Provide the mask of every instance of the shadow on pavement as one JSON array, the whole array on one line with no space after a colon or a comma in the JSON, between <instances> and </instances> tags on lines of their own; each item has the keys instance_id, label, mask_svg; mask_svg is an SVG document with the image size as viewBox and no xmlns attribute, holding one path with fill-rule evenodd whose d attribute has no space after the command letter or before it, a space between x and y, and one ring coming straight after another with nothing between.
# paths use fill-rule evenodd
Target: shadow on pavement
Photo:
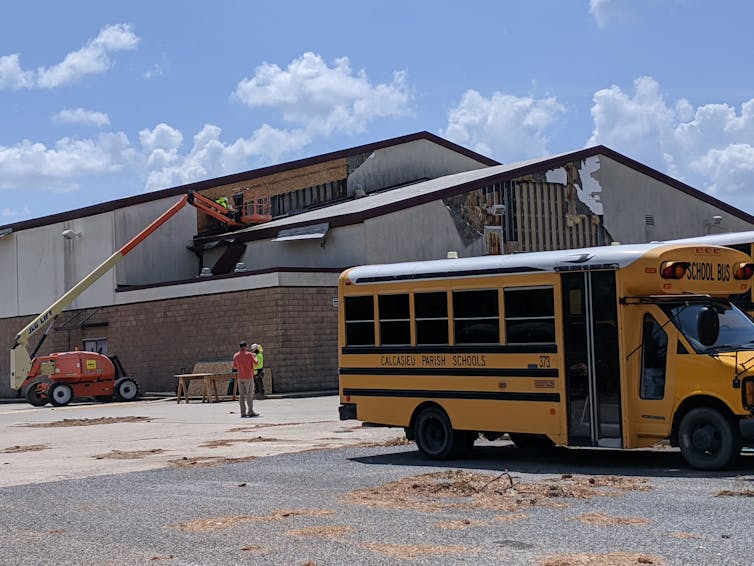
<instances>
[{"instance_id":1,"label":"shadow on pavement","mask_svg":"<svg viewBox=\"0 0 754 566\"><path fill-rule=\"evenodd\" d=\"M731 469L719 471L702 471L689 468L677 450L660 451L656 450L620 450L558 447L538 454L523 451L513 445L498 445L476 446L470 455L464 459L438 461L424 458L415 447L401 451L351 458L355 462L373 465L444 467L456 469L478 469L501 472L516 472L536 474L573 474L705 478L728 478L754 474L754 454L743 454Z\"/></svg>"}]
</instances>

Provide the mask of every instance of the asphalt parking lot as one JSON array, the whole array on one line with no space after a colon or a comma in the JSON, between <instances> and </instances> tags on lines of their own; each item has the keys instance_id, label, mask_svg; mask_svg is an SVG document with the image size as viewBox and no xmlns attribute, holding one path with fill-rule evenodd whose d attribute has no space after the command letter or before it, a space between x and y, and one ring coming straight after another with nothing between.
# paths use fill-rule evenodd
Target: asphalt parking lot
<instances>
[{"instance_id":1,"label":"asphalt parking lot","mask_svg":"<svg viewBox=\"0 0 754 566\"><path fill-rule=\"evenodd\" d=\"M0 405L0 491L2 564L509 564L561 566L591 564L751 564L750 529L754 474L754 458L745 455L734 470L713 473L688 470L676 451L619 451L558 449L544 457L527 455L505 441L479 442L470 459L437 463L421 460L414 446L399 442L402 430L363 428L355 421L337 422L337 397L260 401L261 418L240 420L232 403L176 405L164 401L33 409L20 405Z\"/></svg>"}]
</instances>

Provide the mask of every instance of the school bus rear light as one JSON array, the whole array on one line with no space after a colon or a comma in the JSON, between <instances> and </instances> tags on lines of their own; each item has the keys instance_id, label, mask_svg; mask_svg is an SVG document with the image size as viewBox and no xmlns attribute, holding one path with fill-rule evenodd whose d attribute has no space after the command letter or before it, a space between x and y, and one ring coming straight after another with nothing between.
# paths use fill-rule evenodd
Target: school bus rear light
<instances>
[{"instance_id":1,"label":"school bus rear light","mask_svg":"<svg viewBox=\"0 0 754 566\"><path fill-rule=\"evenodd\" d=\"M738 264L734 270L734 278L740 280L746 280L751 279L754 274L754 263L742 263Z\"/></svg>"},{"instance_id":2,"label":"school bus rear light","mask_svg":"<svg viewBox=\"0 0 754 566\"><path fill-rule=\"evenodd\" d=\"M667 262L663 262L660 269L661 277L665 279L681 279L685 276L690 264L689 262L684 262L671 261Z\"/></svg>"}]
</instances>

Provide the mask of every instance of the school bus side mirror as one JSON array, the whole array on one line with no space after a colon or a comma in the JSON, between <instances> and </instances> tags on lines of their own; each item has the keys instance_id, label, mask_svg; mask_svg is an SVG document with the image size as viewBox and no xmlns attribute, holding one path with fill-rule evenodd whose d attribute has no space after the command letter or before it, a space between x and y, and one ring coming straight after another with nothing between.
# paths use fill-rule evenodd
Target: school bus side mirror
<instances>
[{"instance_id":1,"label":"school bus side mirror","mask_svg":"<svg viewBox=\"0 0 754 566\"><path fill-rule=\"evenodd\" d=\"M719 336L719 318L715 309L711 307L703 307L699 313L697 321L697 328L699 339L702 345L709 347L716 343Z\"/></svg>"}]
</instances>

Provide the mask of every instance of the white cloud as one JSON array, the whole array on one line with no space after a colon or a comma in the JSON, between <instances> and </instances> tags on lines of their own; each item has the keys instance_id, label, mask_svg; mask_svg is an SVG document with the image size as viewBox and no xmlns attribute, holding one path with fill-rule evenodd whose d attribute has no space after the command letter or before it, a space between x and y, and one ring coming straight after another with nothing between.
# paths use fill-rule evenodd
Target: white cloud
<instances>
[{"instance_id":1,"label":"white cloud","mask_svg":"<svg viewBox=\"0 0 754 566\"><path fill-rule=\"evenodd\" d=\"M20 56L16 54L0 57L0 89L41 88L52 88L73 83L90 74L102 73L111 68L113 62L109 55L115 52L135 49L140 40L128 24L116 24L104 27L97 36L80 49L74 52L68 53L60 63L49 68L40 67L35 71L24 71L20 65Z\"/></svg>"},{"instance_id":2,"label":"white cloud","mask_svg":"<svg viewBox=\"0 0 754 566\"><path fill-rule=\"evenodd\" d=\"M629 17L632 9L635 9L635 0L590 0L589 14L593 16L598 27L602 28L612 23L622 21Z\"/></svg>"},{"instance_id":3,"label":"white cloud","mask_svg":"<svg viewBox=\"0 0 754 566\"><path fill-rule=\"evenodd\" d=\"M164 123L160 123L153 130L144 129L139 132L139 138L143 148L148 154L156 149L171 150L176 150L182 145L183 139L182 133L178 130Z\"/></svg>"},{"instance_id":4,"label":"white cloud","mask_svg":"<svg viewBox=\"0 0 754 566\"><path fill-rule=\"evenodd\" d=\"M113 65L108 53L135 49L139 43L139 39L133 32L130 25L126 24L108 25L101 30L97 37L90 41L83 47L77 51L67 54L62 62L50 68L41 68L37 70L37 85L42 88L51 88L72 83L89 74L103 73Z\"/></svg>"},{"instance_id":5,"label":"white cloud","mask_svg":"<svg viewBox=\"0 0 754 566\"><path fill-rule=\"evenodd\" d=\"M308 52L290 62L284 70L275 64L265 63L256 68L254 75L239 82L233 96L238 100L251 107L267 106L279 110L285 122L306 131L312 136L329 135L335 132L355 133L364 131L369 123L376 119L409 115L411 98L406 73L402 71L394 72L391 83L370 84L364 69L354 74L347 57L336 59L330 67L318 54Z\"/></svg>"},{"instance_id":6,"label":"white cloud","mask_svg":"<svg viewBox=\"0 0 754 566\"><path fill-rule=\"evenodd\" d=\"M83 108L77 108L75 109L64 109L53 116L53 120L60 123L71 124L77 124L92 125L100 127L110 125L109 116L105 113L95 111L87 110Z\"/></svg>"},{"instance_id":7,"label":"white cloud","mask_svg":"<svg viewBox=\"0 0 754 566\"><path fill-rule=\"evenodd\" d=\"M20 209L8 208L8 207L0 209L0 218L9 219L12 221L20 217L29 216L32 212L30 207L26 205Z\"/></svg>"},{"instance_id":8,"label":"white cloud","mask_svg":"<svg viewBox=\"0 0 754 566\"><path fill-rule=\"evenodd\" d=\"M15 146L9 147L0 146L0 189L32 188L59 191L76 190L84 177L119 171L134 158L133 152L124 133L106 133L90 139L61 138L51 147L25 140Z\"/></svg>"},{"instance_id":9,"label":"white cloud","mask_svg":"<svg viewBox=\"0 0 754 566\"><path fill-rule=\"evenodd\" d=\"M181 157L175 149L155 148L149 154L147 160L148 167L145 190L155 190L185 184L199 180L225 175L250 169L250 162L257 160L268 163L278 161L283 154L302 148L310 141L309 135L300 130L281 131L266 124L256 130L247 138L240 138L230 144L221 140L221 128L207 123L194 137L194 144L189 152Z\"/></svg>"},{"instance_id":10,"label":"white cloud","mask_svg":"<svg viewBox=\"0 0 754 566\"><path fill-rule=\"evenodd\" d=\"M24 71L20 66L18 53L6 56L0 56L0 90L6 89L17 90L23 88L30 88L33 84L33 73L28 71Z\"/></svg>"},{"instance_id":11,"label":"white cloud","mask_svg":"<svg viewBox=\"0 0 754 566\"><path fill-rule=\"evenodd\" d=\"M650 77L639 77L634 83L634 94L624 93L617 85L594 93L592 112L595 127L587 145L603 144L671 175L697 188L704 190L733 205L754 213L754 98L742 104L740 114L729 104L707 104L694 108L688 100L667 101L658 82Z\"/></svg>"},{"instance_id":12,"label":"white cloud","mask_svg":"<svg viewBox=\"0 0 754 566\"><path fill-rule=\"evenodd\" d=\"M469 90L464 93L458 106L450 109L447 128L441 131L441 135L457 143L471 148L480 153L494 157L499 160L508 162L537 157L547 154L547 131L564 111L564 107L553 97L538 99L522 97L496 92L488 99L475 90Z\"/></svg>"}]
</instances>

